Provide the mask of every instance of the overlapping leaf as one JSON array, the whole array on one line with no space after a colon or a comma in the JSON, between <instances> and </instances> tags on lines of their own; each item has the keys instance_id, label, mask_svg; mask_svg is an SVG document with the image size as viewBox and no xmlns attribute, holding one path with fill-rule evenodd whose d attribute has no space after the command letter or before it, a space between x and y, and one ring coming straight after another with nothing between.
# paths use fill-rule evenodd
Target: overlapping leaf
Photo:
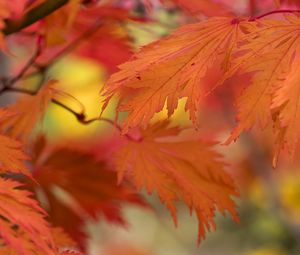
<instances>
[{"instance_id":1,"label":"overlapping leaf","mask_svg":"<svg viewBox=\"0 0 300 255\"><path fill-rule=\"evenodd\" d=\"M279 85L275 92L272 107L274 109L276 118L278 118L278 125L274 127L277 128L277 140L278 144L277 151L275 151L275 156L279 154L280 150L284 149L286 147L291 157L293 157L295 152L297 143L299 138L300 122L300 72L300 65L299 58L293 65L290 72ZM277 157L274 160L274 165L276 165Z\"/></svg>"},{"instance_id":2,"label":"overlapping leaf","mask_svg":"<svg viewBox=\"0 0 300 255\"><path fill-rule=\"evenodd\" d=\"M133 181L138 189L145 187L149 193L157 192L161 200L167 207L170 211L174 219L175 225L177 221L175 203L178 199L183 200L190 209L195 211L199 222L199 241L205 237L205 231L215 227L214 217L216 209L223 213L227 210L237 222L238 218L235 208L235 204L230 197L237 195L235 187L231 178L224 169L224 165L221 155L214 151L211 144L207 144L199 140L175 141L169 138L179 134L180 130L177 128L168 128L168 122L163 122L153 125L144 131L143 130L140 141L130 141L116 153L116 166L118 173L118 178L119 182L123 180L125 176Z\"/></svg>"},{"instance_id":3,"label":"overlapping leaf","mask_svg":"<svg viewBox=\"0 0 300 255\"><path fill-rule=\"evenodd\" d=\"M22 173L26 175L31 175L29 171L24 162L24 161L30 159L24 154L21 142L18 141L12 138L0 134L0 172L4 173L5 172ZM4 108L0 108L0 124L6 121L10 118L16 115Z\"/></svg>"},{"instance_id":4,"label":"overlapping leaf","mask_svg":"<svg viewBox=\"0 0 300 255\"><path fill-rule=\"evenodd\" d=\"M2 135L0 135L0 172L7 172L20 173L31 176L31 174L24 162L24 161L30 159L24 153L22 148L22 144L18 141L9 137Z\"/></svg>"},{"instance_id":5,"label":"overlapping leaf","mask_svg":"<svg viewBox=\"0 0 300 255\"><path fill-rule=\"evenodd\" d=\"M227 69L232 51L235 47L240 33L240 27L243 22L230 18L213 18L196 24L187 25L181 28L165 39L153 43L145 47L138 53L134 57L131 61L120 65L120 71L110 77L104 93L109 99L116 94L121 94L121 100L117 111L124 111L130 113L124 124L124 132L133 127L140 126L146 126L156 112L160 112L167 102L168 116L172 115L177 106L179 98L187 97L186 110L189 112L191 120L195 123L197 122L197 113L199 109L199 102L206 93L201 83L201 79L205 76L207 71L213 64L223 62L223 69ZM129 88L135 89L136 93L133 93L132 97L126 98L122 97L122 91Z\"/></svg>"},{"instance_id":6,"label":"overlapping leaf","mask_svg":"<svg viewBox=\"0 0 300 255\"><path fill-rule=\"evenodd\" d=\"M46 213L41 209L36 201L30 197L31 193L25 190L18 189L22 185L16 181L0 179L0 198L1 202L0 207L0 213L1 217L0 226L0 235L3 246L3 244L8 246L18 254L23 255L34 254L35 250L40 252L37 254L55 254L55 249L50 230L48 224L45 220Z\"/></svg>"},{"instance_id":7,"label":"overlapping leaf","mask_svg":"<svg viewBox=\"0 0 300 255\"><path fill-rule=\"evenodd\" d=\"M129 187L117 186L117 179L116 175L105 162L99 162L90 154L78 149L62 147L56 149L46 157L45 161L41 162L37 159L34 173L34 177L41 186L36 187L46 195L49 213L53 223L62 226L77 241L82 245L85 237L82 228L82 222L89 217L96 218L100 217L110 222L123 225L125 221L122 215L121 203L131 203L140 205L144 205L141 199ZM66 194L68 198L64 197L60 196ZM40 158L43 159L42 153Z\"/></svg>"},{"instance_id":8,"label":"overlapping leaf","mask_svg":"<svg viewBox=\"0 0 300 255\"><path fill-rule=\"evenodd\" d=\"M300 50L299 44L300 36L299 30L300 20L297 16L291 15L286 15L286 20L278 21L266 19L259 22L259 27L252 33L245 36L245 41L244 46L240 48L240 56L235 60L239 63L232 67L234 71L238 70L243 73L253 73L251 83L237 100L238 114L237 118L238 124L226 142L228 144L237 138L243 131L248 130L257 124L263 129L272 121L271 114L271 106L273 101L273 108L281 106L285 103L290 100L289 107L282 110L285 112L280 114L281 118L285 119L283 126L287 126L287 119L291 121L292 114L296 119L297 103L297 90L295 74L296 70L291 68L297 59L298 62ZM296 125L291 125L289 130L294 130L288 136L297 131ZM290 138L288 142L294 143L295 139ZM293 97L287 98L289 96Z\"/></svg>"}]
</instances>

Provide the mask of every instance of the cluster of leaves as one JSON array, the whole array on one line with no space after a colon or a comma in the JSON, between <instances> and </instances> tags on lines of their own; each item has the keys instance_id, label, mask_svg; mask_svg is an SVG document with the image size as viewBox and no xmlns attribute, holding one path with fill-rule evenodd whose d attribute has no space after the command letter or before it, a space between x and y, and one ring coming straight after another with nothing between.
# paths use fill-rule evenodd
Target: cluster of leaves
<instances>
[{"instance_id":1,"label":"cluster of leaves","mask_svg":"<svg viewBox=\"0 0 300 255\"><path fill-rule=\"evenodd\" d=\"M239 221L233 197L239 195L233 180L228 173L222 156L214 147L216 142L181 135L184 128L173 127L168 119L158 122L151 122L155 114L166 108L170 118L173 114L180 99L186 98L185 108L197 130L200 126L201 101L217 89L225 87L229 79L245 82L241 77L250 75L249 83L237 99L238 123L224 144L229 144L238 138L243 131L248 130L258 124L262 130L271 124L275 135L274 157L273 164L276 165L280 151L286 148L292 156L295 152L300 128L299 115L299 65L300 11L288 9L270 12L256 17L237 16L228 5L209 0L172 0L172 4L199 18L199 22L182 26L170 35L146 46L133 55L130 43L132 39L126 31L126 23L144 23L151 22L152 1L143 1L148 14L141 16L116 1L44 0L27 1L23 0L14 1L0 0L1 48L7 56L12 57L9 45L22 44L29 52L35 44L32 55L24 65L1 77L0 93L17 92L22 95L13 103L0 108L0 194L1 198L0 219L1 254L64 254L86 252L86 234L82 228L84 221L90 218L103 220L125 226L127 221L122 215L122 204L129 203L143 207L148 207L139 194L139 190L145 188L149 194L156 193L169 210L176 226L177 222L176 201L182 201L197 215L199 231L198 242L205 237L205 231L216 228L214 218L217 210L224 214L227 210L235 221ZM110 77L102 93L106 97L102 111L106 108L112 98L118 96L117 113L126 112L127 116L120 127L115 121L99 117L87 120L84 107L78 113L60 100L66 98L78 101L58 88L59 81L49 79L48 71L61 57L71 52L82 57L92 58L105 66ZM94 149L78 145L53 144L34 130L41 121L50 103L54 103L73 114L81 124L104 121L119 129L123 136L118 137L119 146L100 159L95 154ZM41 80L32 91L24 87L22 81L37 75ZM299 1L270 1L270 6L297 5ZM266 16L280 12L285 14L276 19L271 19ZM249 1L251 11L257 8L254 1ZM211 72L216 72L218 77L211 78ZM171 1L161 1L164 5Z\"/></svg>"}]
</instances>

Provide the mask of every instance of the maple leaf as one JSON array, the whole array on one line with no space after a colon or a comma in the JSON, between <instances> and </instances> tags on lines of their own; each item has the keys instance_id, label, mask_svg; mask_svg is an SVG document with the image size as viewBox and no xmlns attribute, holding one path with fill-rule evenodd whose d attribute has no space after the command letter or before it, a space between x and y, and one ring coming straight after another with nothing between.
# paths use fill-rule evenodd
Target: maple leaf
<instances>
[{"instance_id":1,"label":"maple leaf","mask_svg":"<svg viewBox=\"0 0 300 255\"><path fill-rule=\"evenodd\" d=\"M125 146L116 152L116 168L118 172L118 181L121 182L125 176L132 180L138 189L145 187L150 194L156 191L162 201L170 211L173 217L175 224L177 225L176 209L174 204L178 199L182 199L190 209L195 211L199 222L199 233L198 240L205 238L205 229L215 228L214 219L216 208L224 214L227 209L235 220L238 221L238 217L235 209L235 205L230 196L237 196L237 192L230 176L225 172L223 163L220 154L212 150L211 145L197 140L180 141L168 140L168 137L173 137L179 134L180 130L176 127L172 128L168 128L168 122L164 121L151 126L146 130L141 130L141 138L138 142L130 140Z\"/></svg>"},{"instance_id":2,"label":"maple leaf","mask_svg":"<svg viewBox=\"0 0 300 255\"><path fill-rule=\"evenodd\" d=\"M82 231L81 224L85 219L102 217L109 222L124 225L126 223L122 215L121 203L130 203L144 206L145 204L137 194L131 188L124 186L117 186L117 176L105 162L99 162L90 154L78 148L58 147L45 157L41 151L37 152L44 161L40 162L37 158L34 168L33 176L39 184L36 188L41 190L46 195L49 214L52 222L57 225L62 226L84 249L84 243L85 235ZM39 145L40 150L46 150ZM58 194L65 194L64 198Z\"/></svg>"},{"instance_id":3,"label":"maple leaf","mask_svg":"<svg viewBox=\"0 0 300 255\"><path fill-rule=\"evenodd\" d=\"M76 247L76 243L59 227L51 227L49 229L53 238L53 241L55 245L55 249L54 252L56 253L50 253L53 254L57 255L68 254L75 254L82 255L84 254L80 253ZM0 247L0 254L7 255L7 254L12 255L20 255L20 253L10 246L5 245ZM30 255L44 255L45 253L39 249L34 249L33 251L32 249ZM22 236L22 238L26 238L26 236Z\"/></svg>"},{"instance_id":4,"label":"maple leaf","mask_svg":"<svg viewBox=\"0 0 300 255\"><path fill-rule=\"evenodd\" d=\"M0 172L4 173L5 172L21 173L26 175L31 176L31 174L27 168L24 162L24 161L29 159L29 158L23 151L21 142L6 136L0 134ZM15 114L3 108L0 108L0 124L6 121L13 116L15 116Z\"/></svg>"},{"instance_id":5,"label":"maple leaf","mask_svg":"<svg viewBox=\"0 0 300 255\"><path fill-rule=\"evenodd\" d=\"M31 176L31 174L24 162L24 161L29 159L29 157L23 152L22 148L22 144L18 141L9 137L1 135L0 136L0 172L6 172L21 173L26 175Z\"/></svg>"},{"instance_id":6,"label":"maple leaf","mask_svg":"<svg viewBox=\"0 0 300 255\"><path fill-rule=\"evenodd\" d=\"M289 73L277 88L273 98L272 109L275 109L279 123L279 125L275 125L275 129L277 126L277 137L278 145L275 149L275 157L273 163L275 167L277 160L276 155L279 155L280 150L284 149L286 147L292 158L295 152L297 143L299 138L300 122L300 88L299 59L297 59L297 62L293 63L292 67Z\"/></svg>"},{"instance_id":7,"label":"maple leaf","mask_svg":"<svg viewBox=\"0 0 300 255\"><path fill-rule=\"evenodd\" d=\"M21 140L27 142L36 125L43 119L44 114L47 109L49 103L57 91L54 87L57 81L51 80L34 96L24 96L20 97L18 101L14 104L7 107L7 110L12 112L16 114L0 124L0 129L6 132L10 136Z\"/></svg>"},{"instance_id":8,"label":"maple leaf","mask_svg":"<svg viewBox=\"0 0 300 255\"><path fill-rule=\"evenodd\" d=\"M237 64L229 71L230 75L238 70L242 73L253 73L251 83L244 91L237 101L238 114L237 116L238 124L225 143L228 144L237 139L242 132L251 128L258 122L260 129L264 129L268 124L272 122L271 115L271 109L272 99L279 85L290 75L292 66L295 59L299 58L299 47L298 41L300 37L299 29L300 20L297 16L291 15L285 15L286 20L279 21L266 19L258 21L258 27L251 33L245 35L245 43L239 50L240 56L235 60Z\"/></svg>"},{"instance_id":9,"label":"maple leaf","mask_svg":"<svg viewBox=\"0 0 300 255\"><path fill-rule=\"evenodd\" d=\"M103 93L107 98L104 107L113 95L122 94L117 111L124 111L129 113L124 125L124 132L127 132L129 128L140 126L146 126L156 112L161 111L166 103L169 117L171 116L176 108L180 98L187 97L185 109L189 112L191 120L196 124L200 101L212 88L205 92L201 81L208 71L214 64L222 62L223 69L227 70L231 57L231 52L235 48L239 35L241 32L240 28L243 22L236 19L228 18L212 18L199 23L184 26L175 31L171 36L153 43L143 48L129 61L119 66L121 70L111 76L107 83ZM122 91L127 88L135 89L136 93L133 93L131 97L124 98Z\"/></svg>"},{"instance_id":10,"label":"maple leaf","mask_svg":"<svg viewBox=\"0 0 300 255\"><path fill-rule=\"evenodd\" d=\"M55 254L55 249L49 227L48 223L43 219L46 215L45 211L39 207L37 201L31 198L31 193L26 190L18 189L22 185L18 182L1 178L0 181L0 198L1 202L0 209L1 218L0 225L0 234L3 243L16 252L16 254L25 255L38 253L39 254Z\"/></svg>"}]
</instances>

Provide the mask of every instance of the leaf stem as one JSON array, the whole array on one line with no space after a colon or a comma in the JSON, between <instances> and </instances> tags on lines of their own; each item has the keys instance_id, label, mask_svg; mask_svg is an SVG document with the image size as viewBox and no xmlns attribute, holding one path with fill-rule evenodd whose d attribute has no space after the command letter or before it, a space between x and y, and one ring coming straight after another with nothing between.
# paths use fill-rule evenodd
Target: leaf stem
<instances>
[{"instance_id":1,"label":"leaf stem","mask_svg":"<svg viewBox=\"0 0 300 255\"><path fill-rule=\"evenodd\" d=\"M51 102L61 107L74 115L78 121L80 123L84 125L88 125L96 121L105 122L113 126L121 133L122 133L122 127L114 121L108 118L101 117L97 117L89 119L87 119L87 118L84 107L81 111L82 112L77 112L67 105L56 99L52 98ZM36 95L38 91L38 90L34 91L23 88L9 87L4 87L4 88L0 93L0 94L4 92L15 92L25 94L32 96ZM134 141L138 141L138 140L128 134L123 135L129 140ZM81 102L80 105L84 105Z\"/></svg>"},{"instance_id":2,"label":"leaf stem","mask_svg":"<svg viewBox=\"0 0 300 255\"><path fill-rule=\"evenodd\" d=\"M55 99L52 99L52 102L57 105L63 108L73 114L80 123L84 125L88 125L94 122L98 121L105 122L113 126L121 133L122 133L122 129L120 125L119 125L114 121L110 119L102 117L99 117L88 119L87 118L84 110L79 113L70 108L70 107ZM137 140L128 134L123 135L129 140L133 141L137 141Z\"/></svg>"},{"instance_id":3,"label":"leaf stem","mask_svg":"<svg viewBox=\"0 0 300 255\"><path fill-rule=\"evenodd\" d=\"M284 9L280 10L276 10L265 13L259 16L253 17L250 18L249 21L255 21L255 20L263 18L270 15L284 13L300 13L300 10L293 10L287 9Z\"/></svg>"}]
</instances>

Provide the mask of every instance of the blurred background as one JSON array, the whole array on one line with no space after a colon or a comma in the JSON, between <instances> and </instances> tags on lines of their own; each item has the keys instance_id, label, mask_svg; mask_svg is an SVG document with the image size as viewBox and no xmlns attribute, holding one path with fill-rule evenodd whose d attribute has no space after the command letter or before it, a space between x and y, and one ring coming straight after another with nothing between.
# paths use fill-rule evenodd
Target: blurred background
<instances>
[{"instance_id":1,"label":"blurred background","mask_svg":"<svg viewBox=\"0 0 300 255\"><path fill-rule=\"evenodd\" d=\"M234 177L240 190L240 197L237 201L241 224L235 224L229 217L217 216L217 232L207 234L206 239L197 246L197 220L182 204L178 203L179 225L176 229L169 213L154 195L141 194L155 209L144 209L124 204L124 214L128 222L128 227L122 227L102 221L91 220L85 223L85 228L89 234L88 244L91 255L105 254L110 255L194 255L296 255L300 253L300 166L296 159L293 163L284 158L276 170L271 167L271 148L272 140L269 129L263 132L255 131L244 135L230 147L219 145L218 150L225 154L226 161L230 163L228 170ZM88 118L99 117L103 101L99 93L109 76L117 70L117 66L131 57L132 53L144 45L168 35L179 26L205 19L216 14L214 10L202 8L198 13L191 13L188 6L178 4L174 1L152 1L124 0L122 1L100 1L101 6L108 5L122 9L124 13L95 14L91 13L88 15L103 15L107 26L79 45L70 53L63 55L47 70L47 76L59 80L59 88L78 99L84 105ZM111 125L98 122L88 125L82 125L66 110L51 103L43 124L43 129L52 142L64 140L73 143L83 142L91 146L100 154L104 150L97 150L103 142L110 144L119 134ZM234 118L235 114L233 106L237 95L245 84L236 84L236 80L232 80L203 102L203 109L200 114L204 124L200 130L201 137L207 137L223 142L228 136L235 122ZM212 1L229 12L242 16L254 16L277 8L274 1L227 0L229 1ZM12 51L15 56L10 64L16 73L30 54L30 38L24 33L22 46L19 38L11 38ZM184 98L172 119L172 123L182 126L192 126L184 109ZM40 75L32 75L23 81L23 86L34 88L40 81ZM112 101L103 116L111 119L115 118L115 103ZM297 7L297 1L282 1L282 7ZM76 110L79 106L69 99L65 98L67 104ZM50 57L56 51L56 47L61 47L60 43L53 42L53 50L49 52ZM167 113L163 110L154 119L165 118ZM75 28L81 28L85 23L75 21ZM47 62L47 55L40 58L40 62ZM87 17L80 19L89 22ZM124 19L122 15L127 15Z\"/></svg>"}]
</instances>

